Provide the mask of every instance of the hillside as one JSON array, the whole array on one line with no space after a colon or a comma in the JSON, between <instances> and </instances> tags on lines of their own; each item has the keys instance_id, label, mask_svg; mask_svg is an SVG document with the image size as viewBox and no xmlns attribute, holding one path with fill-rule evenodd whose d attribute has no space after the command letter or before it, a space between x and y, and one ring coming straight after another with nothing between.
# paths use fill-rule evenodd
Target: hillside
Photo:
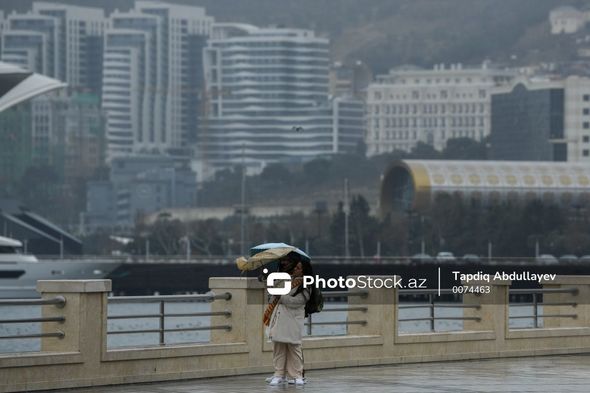
<instances>
[{"instance_id":1,"label":"hillside","mask_svg":"<svg viewBox=\"0 0 590 393\"><path fill-rule=\"evenodd\" d=\"M516 1L482 0L255 0L179 0L176 2L204 6L217 20L243 22L261 25L273 24L313 29L332 39L333 59L338 60L362 60L369 64L376 73L386 72L392 66L411 63L427 66L442 62L479 63L486 58L499 61L505 61L515 54L518 63L524 64L528 61L554 61L570 57L572 50L566 38L549 36L548 12L554 7L569 4L579 7L590 4L590 0L520 0ZM129 0L64 0L65 3L103 6L107 9L128 9L134 3ZM29 9L32 0L2 0L2 9L6 12L12 9L21 11Z\"/></svg>"}]
</instances>

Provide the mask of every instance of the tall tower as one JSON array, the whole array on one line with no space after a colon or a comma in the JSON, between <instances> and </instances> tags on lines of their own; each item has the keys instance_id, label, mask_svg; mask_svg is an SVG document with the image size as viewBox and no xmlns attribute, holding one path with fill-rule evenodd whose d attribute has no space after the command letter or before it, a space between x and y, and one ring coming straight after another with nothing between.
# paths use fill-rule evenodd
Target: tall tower
<instances>
[{"instance_id":1,"label":"tall tower","mask_svg":"<svg viewBox=\"0 0 590 393\"><path fill-rule=\"evenodd\" d=\"M200 155L210 172L244 162L250 172L258 172L267 164L273 162L299 161L340 151L340 146L334 146L335 136L333 105L329 98L329 41L308 30L280 28L260 28L250 25L221 23L215 25L204 56L207 93L207 131L200 140Z\"/></svg>"},{"instance_id":2,"label":"tall tower","mask_svg":"<svg viewBox=\"0 0 590 393\"><path fill-rule=\"evenodd\" d=\"M198 130L199 99L202 88L202 52L212 24L212 18L207 16L203 8L148 1L137 1L133 10L125 13L115 12L110 16L110 26L105 36L104 83L105 89L103 104L107 114L108 152L109 159L131 153L190 155Z\"/></svg>"}]
</instances>

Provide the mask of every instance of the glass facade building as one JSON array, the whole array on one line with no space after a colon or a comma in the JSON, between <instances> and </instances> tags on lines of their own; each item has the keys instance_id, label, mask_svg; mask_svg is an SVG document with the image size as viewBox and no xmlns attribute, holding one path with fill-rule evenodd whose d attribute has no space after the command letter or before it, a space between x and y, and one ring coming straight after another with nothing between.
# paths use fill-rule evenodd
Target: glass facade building
<instances>
[{"instance_id":1,"label":"glass facade building","mask_svg":"<svg viewBox=\"0 0 590 393\"><path fill-rule=\"evenodd\" d=\"M511 92L492 95L492 124L490 140L491 146L491 158L495 160L540 161L567 161L567 150L564 143L551 143L551 140L559 140L564 138L564 88L552 88L529 90L522 84L517 84Z\"/></svg>"}]
</instances>

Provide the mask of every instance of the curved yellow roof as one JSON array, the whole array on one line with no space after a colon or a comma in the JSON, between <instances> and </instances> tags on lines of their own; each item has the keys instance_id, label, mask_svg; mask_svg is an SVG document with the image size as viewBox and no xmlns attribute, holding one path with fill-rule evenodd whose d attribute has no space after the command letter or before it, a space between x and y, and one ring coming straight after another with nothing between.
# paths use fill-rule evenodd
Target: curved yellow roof
<instances>
[{"instance_id":1,"label":"curved yellow roof","mask_svg":"<svg viewBox=\"0 0 590 393\"><path fill-rule=\"evenodd\" d=\"M437 193L452 193L467 197L473 197L482 199L524 196L528 198L538 198L551 199L557 202L572 202L582 197L590 197L590 164L577 163L508 161L459 161L437 160L402 160L393 163L386 172L381 187L381 205L383 214L393 210L425 210Z\"/></svg>"}]
</instances>

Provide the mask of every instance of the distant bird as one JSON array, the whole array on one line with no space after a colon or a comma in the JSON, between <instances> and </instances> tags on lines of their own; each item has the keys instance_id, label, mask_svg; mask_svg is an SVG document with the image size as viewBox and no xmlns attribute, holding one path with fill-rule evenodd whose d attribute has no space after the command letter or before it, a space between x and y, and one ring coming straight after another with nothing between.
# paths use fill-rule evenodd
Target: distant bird
<instances>
[{"instance_id":1,"label":"distant bird","mask_svg":"<svg viewBox=\"0 0 590 393\"><path fill-rule=\"evenodd\" d=\"M294 126L293 125L292 130L298 132L302 132L304 130L303 127L299 126Z\"/></svg>"}]
</instances>

